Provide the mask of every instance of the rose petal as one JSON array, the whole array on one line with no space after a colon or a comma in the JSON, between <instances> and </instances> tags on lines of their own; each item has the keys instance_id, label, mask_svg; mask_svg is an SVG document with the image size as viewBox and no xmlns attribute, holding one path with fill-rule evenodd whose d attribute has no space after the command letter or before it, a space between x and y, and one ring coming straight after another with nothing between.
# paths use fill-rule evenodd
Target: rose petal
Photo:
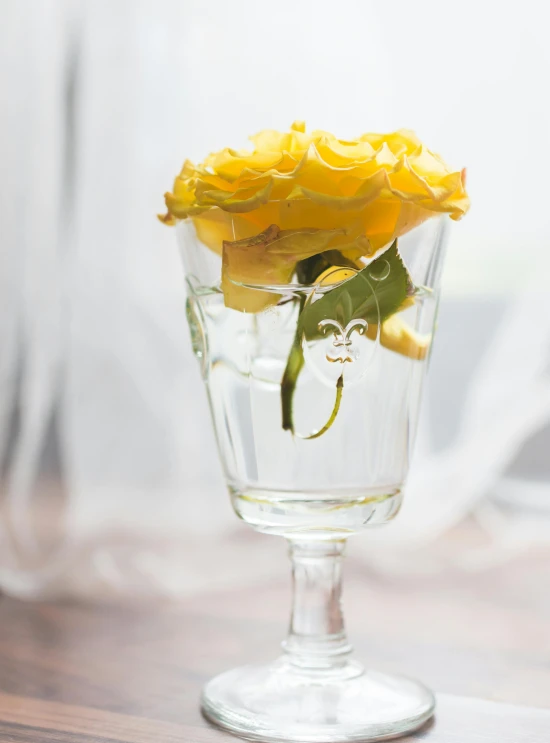
<instances>
[{"instance_id":1,"label":"rose petal","mask_svg":"<svg viewBox=\"0 0 550 743\"><path fill-rule=\"evenodd\" d=\"M446 213L458 220L469 208L463 171L451 171L439 156L423 146L413 132L403 129L387 134L368 133L352 141L340 140L322 129L307 133L304 122L296 121L288 132L266 130L252 137L253 151L226 149L210 155L198 167L186 160L172 189L165 197L168 213L159 217L166 224L189 217L193 218L200 239L213 250L224 255L224 284L228 305L251 311L253 306L267 306L277 300L277 294L261 292L258 300L252 300L250 290L239 285L238 276L245 276L250 283L279 285L291 279L297 260L324 250L326 245L344 252L349 259L362 266L362 258L376 256L395 239L437 213ZM235 246L236 242L265 232L272 225L278 225L278 240L270 239L271 245Z\"/></svg>"}]
</instances>

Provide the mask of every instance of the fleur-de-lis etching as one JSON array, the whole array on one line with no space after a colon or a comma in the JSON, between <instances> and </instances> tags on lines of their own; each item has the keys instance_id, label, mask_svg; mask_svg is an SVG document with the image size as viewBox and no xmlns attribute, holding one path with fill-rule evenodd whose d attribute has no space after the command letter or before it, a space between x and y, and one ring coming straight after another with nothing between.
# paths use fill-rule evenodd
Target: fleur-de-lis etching
<instances>
[{"instance_id":1,"label":"fleur-de-lis etching","mask_svg":"<svg viewBox=\"0 0 550 743\"><path fill-rule=\"evenodd\" d=\"M369 325L364 319L358 318L349 322L344 328L337 320L325 319L320 322L318 326L320 331L325 332L329 328L333 328L333 341L332 345L335 350L330 349L326 356L327 361L343 363L355 361L350 352L353 342L350 335L355 331L363 335Z\"/></svg>"}]
</instances>

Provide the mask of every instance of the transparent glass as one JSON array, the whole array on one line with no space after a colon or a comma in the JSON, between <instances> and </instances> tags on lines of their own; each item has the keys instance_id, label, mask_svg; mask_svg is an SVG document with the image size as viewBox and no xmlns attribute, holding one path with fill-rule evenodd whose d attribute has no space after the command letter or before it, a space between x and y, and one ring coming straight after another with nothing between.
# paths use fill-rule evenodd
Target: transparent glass
<instances>
[{"instance_id":1,"label":"transparent glass","mask_svg":"<svg viewBox=\"0 0 550 743\"><path fill-rule=\"evenodd\" d=\"M283 656L268 667L251 666L229 671L210 681L203 692L203 712L214 723L244 737L261 740L302 741L376 740L395 737L420 727L434 713L434 695L417 681L378 674L352 660L341 611L341 565L347 537L392 519L399 510L413 446L422 388L436 316L440 275L448 218L429 219L399 239L399 251L415 288L397 316L424 352L397 352L383 336L384 325L356 319L345 324L341 316L324 318L313 340L297 331L299 313L336 286L325 280L310 285L248 286L253 291L273 293L272 305L260 312L248 313L226 308L221 287L222 258L200 242L191 219L178 223L177 230L188 287L187 310L193 345L207 389L221 460L236 515L259 531L287 538L293 570L293 602L289 634L283 645ZM282 428L281 390L291 349L298 342L304 359L293 397L293 432ZM389 279L390 263L378 261L367 278L374 289Z\"/></svg>"}]
</instances>

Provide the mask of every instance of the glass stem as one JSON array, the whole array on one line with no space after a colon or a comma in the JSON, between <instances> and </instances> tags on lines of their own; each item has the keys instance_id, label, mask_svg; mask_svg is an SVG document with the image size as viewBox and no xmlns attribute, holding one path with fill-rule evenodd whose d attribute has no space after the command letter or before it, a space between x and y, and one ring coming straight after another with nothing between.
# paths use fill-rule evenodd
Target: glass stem
<instances>
[{"instance_id":1,"label":"glass stem","mask_svg":"<svg viewBox=\"0 0 550 743\"><path fill-rule=\"evenodd\" d=\"M352 649L346 637L341 603L342 581L342 563L346 541L307 541L289 540L293 580L293 600L289 634L283 646L290 662L299 669L320 672L336 672L347 667Z\"/></svg>"}]
</instances>

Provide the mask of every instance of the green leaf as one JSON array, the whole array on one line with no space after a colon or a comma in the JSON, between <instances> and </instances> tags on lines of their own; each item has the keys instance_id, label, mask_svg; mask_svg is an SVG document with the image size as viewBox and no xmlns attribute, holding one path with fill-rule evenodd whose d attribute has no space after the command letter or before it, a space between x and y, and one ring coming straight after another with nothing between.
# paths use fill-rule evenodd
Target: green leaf
<instances>
[{"instance_id":1,"label":"green leaf","mask_svg":"<svg viewBox=\"0 0 550 743\"><path fill-rule=\"evenodd\" d=\"M306 305L300 314L298 331L309 341L323 337L323 329L320 324L324 320L336 320L345 328L350 321L357 319L363 319L370 324L379 324L397 311L402 304L414 291L414 287L397 249L397 240L390 248L374 261L351 278L329 290L319 299Z\"/></svg>"},{"instance_id":2,"label":"green leaf","mask_svg":"<svg viewBox=\"0 0 550 743\"><path fill-rule=\"evenodd\" d=\"M304 364L302 341L303 332L300 327L300 317L305 305L306 297L302 294L299 299L298 319L296 331L281 382L281 396L282 424L283 430L289 430L294 434L293 415L293 402L297 381ZM334 250L329 250L299 261L296 270L299 282L304 285L311 285L327 269L334 265L341 266L350 266L354 265L340 253ZM341 387L337 391L335 410L327 424L329 428L338 411L341 397ZM320 433L315 434L316 438L326 430L324 426Z\"/></svg>"},{"instance_id":3,"label":"green leaf","mask_svg":"<svg viewBox=\"0 0 550 743\"><path fill-rule=\"evenodd\" d=\"M304 365L303 338L314 340L323 337L322 320L337 320L344 329L351 320L363 319L370 324L377 325L396 312L407 298L413 294L414 286L398 252L397 239L387 251L351 278L331 288L317 301L307 304L301 295L296 332L281 383L282 427L294 433L293 412L293 399L299 375ZM332 251L321 256L314 256L298 264L298 275L302 283L312 283L330 265L329 261L334 260L334 265L342 265L343 256L331 255ZM335 406L327 423L316 433L306 438L317 438L328 430L336 418L341 400L344 382L342 374L337 382Z\"/></svg>"}]
</instances>

